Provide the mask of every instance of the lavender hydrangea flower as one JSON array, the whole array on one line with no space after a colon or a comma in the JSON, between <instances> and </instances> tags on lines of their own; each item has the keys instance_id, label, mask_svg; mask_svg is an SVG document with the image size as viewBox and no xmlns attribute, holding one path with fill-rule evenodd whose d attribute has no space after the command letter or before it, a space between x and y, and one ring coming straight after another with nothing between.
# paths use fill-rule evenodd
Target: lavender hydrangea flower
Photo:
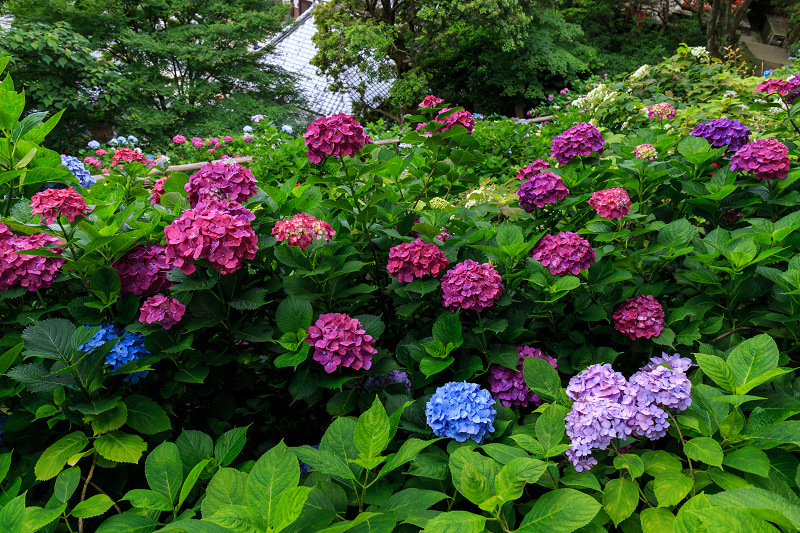
<instances>
[{"instance_id":1,"label":"lavender hydrangea flower","mask_svg":"<svg viewBox=\"0 0 800 533\"><path fill-rule=\"evenodd\" d=\"M728 147L726 148L733 151L737 150L749 142L751 131L744 125L736 120L724 118L718 118L697 125L690 135L706 139L714 148Z\"/></svg>"},{"instance_id":2,"label":"lavender hydrangea flower","mask_svg":"<svg viewBox=\"0 0 800 533\"><path fill-rule=\"evenodd\" d=\"M427 422L436 436L452 438L460 443L470 439L480 444L486 434L494 432L493 424L496 413L494 406L495 401L487 390L481 389L478 384L463 382L450 382L438 388L426 405L426 416Z\"/></svg>"},{"instance_id":3,"label":"lavender hydrangea flower","mask_svg":"<svg viewBox=\"0 0 800 533\"><path fill-rule=\"evenodd\" d=\"M66 166L69 171L75 176L81 186L82 187L87 189L96 183L96 179L91 174L80 160L75 157L61 155L61 161L62 165Z\"/></svg>"},{"instance_id":4,"label":"lavender hydrangea flower","mask_svg":"<svg viewBox=\"0 0 800 533\"><path fill-rule=\"evenodd\" d=\"M677 353L672 355L662 352L661 356L651 358L649 363L641 369L648 372L652 371L660 365L666 364L671 368L678 371L686 373L693 365L690 358L683 358Z\"/></svg>"},{"instance_id":5,"label":"lavender hydrangea flower","mask_svg":"<svg viewBox=\"0 0 800 533\"><path fill-rule=\"evenodd\" d=\"M281 129L282 129L282 131L290 135L294 134L293 133L293 130L292 126L288 125L289 124L284 124Z\"/></svg>"},{"instance_id":6,"label":"lavender hydrangea flower","mask_svg":"<svg viewBox=\"0 0 800 533\"><path fill-rule=\"evenodd\" d=\"M95 150L99 149L101 145L97 140L91 140L90 142L89 140L88 146L90 149Z\"/></svg>"},{"instance_id":7,"label":"lavender hydrangea flower","mask_svg":"<svg viewBox=\"0 0 800 533\"><path fill-rule=\"evenodd\" d=\"M596 398L607 398L615 401L622 397L625 391L626 381L622 374L613 370L611 364L605 364L601 365L597 364L589 367L578 375L572 377L569 382L566 393L569 398L574 400L578 400L589 397Z\"/></svg>"}]
</instances>

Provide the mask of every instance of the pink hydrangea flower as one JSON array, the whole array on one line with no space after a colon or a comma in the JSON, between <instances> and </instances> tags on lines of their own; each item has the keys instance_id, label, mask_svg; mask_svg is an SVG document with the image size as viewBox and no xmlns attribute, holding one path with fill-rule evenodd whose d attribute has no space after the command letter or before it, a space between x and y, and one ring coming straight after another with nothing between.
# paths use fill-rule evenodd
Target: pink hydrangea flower
<instances>
[{"instance_id":1,"label":"pink hydrangea flower","mask_svg":"<svg viewBox=\"0 0 800 533\"><path fill-rule=\"evenodd\" d=\"M208 260L221 274L230 274L241 268L245 259L251 260L255 258L258 240L249 222L236 213L221 208L213 204L200 203L197 207L184 211L181 217L165 228L165 235L167 244L166 253L167 261L187 274L191 274L196 268L193 262L201 258Z\"/></svg>"},{"instance_id":2,"label":"pink hydrangea flower","mask_svg":"<svg viewBox=\"0 0 800 533\"><path fill-rule=\"evenodd\" d=\"M573 232L560 232L555 235L546 235L541 238L534 247L531 254L533 258L540 262L543 266L547 267L552 275L566 275L571 274L576 275L590 266L595 260L595 252L591 247L588 241Z\"/></svg>"},{"instance_id":3,"label":"pink hydrangea flower","mask_svg":"<svg viewBox=\"0 0 800 533\"><path fill-rule=\"evenodd\" d=\"M233 141L233 137L231 136L225 136L223 140L225 142L231 142Z\"/></svg>"},{"instance_id":4,"label":"pink hydrangea flower","mask_svg":"<svg viewBox=\"0 0 800 533\"><path fill-rule=\"evenodd\" d=\"M436 122L444 125L435 131L439 133L449 130L454 125L458 124L464 127L470 135L473 131L475 122L472 114L462 109L463 110L456 111L445 117L441 116L453 108L443 108L437 115ZM417 126L417 130L427 127L427 123L422 123Z\"/></svg>"},{"instance_id":5,"label":"pink hydrangea flower","mask_svg":"<svg viewBox=\"0 0 800 533\"><path fill-rule=\"evenodd\" d=\"M569 194L569 190L565 185L561 177L551 172L543 172L532 176L521 184L517 192L519 199L519 205L528 213L533 212L535 208L541 208L548 204L556 203L564 199Z\"/></svg>"},{"instance_id":6,"label":"pink hydrangea flower","mask_svg":"<svg viewBox=\"0 0 800 533\"><path fill-rule=\"evenodd\" d=\"M338 158L347 155L352 155L358 152L371 141L365 133L361 124L350 115L341 113L328 117L321 117L312 122L303 136L308 149L307 153L309 160L313 163L320 163L329 155Z\"/></svg>"},{"instance_id":7,"label":"pink hydrangea flower","mask_svg":"<svg viewBox=\"0 0 800 533\"><path fill-rule=\"evenodd\" d=\"M66 260L59 257L43 257L31 255L23 255L15 253L26 250L48 247L53 245L64 246L64 242L57 238L44 233L30 235L16 236L4 225L0 223L0 290L4 291L16 285L24 286L29 292L50 287L54 281L60 269ZM62 247L48 249L59 254L63 251Z\"/></svg>"},{"instance_id":8,"label":"pink hydrangea flower","mask_svg":"<svg viewBox=\"0 0 800 533\"><path fill-rule=\"evenodd\" d=\"M503 290L502 279L493 266L489 263L480 264L472 260L466 260L457 264L442 277L441 284L444 306L451 311L455 311L460 308L467 310L472 309L479 312L486 308L491 307L502 295Z\"/></svg>"},{"instance_id":9,"label":"pink hydrangea flower","mask_svg":"<svg viewBox=\"0 0 800 533\"><path fill-rule=\"evenodd\" d=\"M180 321L185 312L186 308L181 302L174 298L171 298L160 295L154 295L145 300L140 309L140 314L139 321L143 323L151 324L155 322L161 322L164 329L167 330Z\"/></svg>"},{"instance_id":10,"label":"pink hydrangea flower","mask_svg":"<svg viewBox=\"0 0 800 533\"><path fill-rule=\"evenodd\" d=\"M553 139L551 147L551 155L560 164L566 164L576 157L587 157L593 152L597 152L602 155L604 145L606 144L599 130L589 123L580 123L561 133Z\"/></svg>"},{"instance_id":11,"label":"pink hydrangea flower","mask_svg":"<svg viewBox=\"0 0 800 533\"><path fill-rule=\"evenodd\" d=\"M90 156L88 156L84 158L83 162L89 165L95 166L95 167L99 169L102 165L100 161L94 157Z\"/></svg>"},{"instance_id":12,"label":"pink hydrangea flower","mask_svg":"<svg viewBox=\"0 0 800 533\"><path fill-rule=\"evenodd\" d=\"M433 95L427 95L419 105L420 108L430 108L442 103L444 100Z\"/></svg>"},{"instance_id":13,"label":"pink hydrangea flower","mask_svg":"<svg viewBox=\"0 0 800 533\"><path fill-rule=\"evenodd\" d=\"M161 177L156 180L153 187L151 191L151 196L150 201L151 205L156 205L160 204L161 196L165 194L164 185L168 178L169 177Z\"/></svg>"},{"instance_id":14,"label":"pink hydrangea flower","mask_svg":"<svg viewBox=\"0 0 800 533\"><path fill-rule=\"evenodd\" d=\"M64 216L69 222L73 222L79 217L84 217L93 210L87 207L85 201L81 195L70 187L66 189L48 189L33 195L31 204L32 214L39 214L42 223L52 224L60 216Z\"/></svg>"},{"instance_id":15,"label":"pink hydrangea flower","mask_svg":"<svg viewBox=\"0 0 800 533\"><path fill-rule=\"evenodd\" d=\"M127 148L119 148L114 153L112 160L112 166L116 166L118 163L125 162L136 162L144 164L148 164L148 162L145 155L141 152Z\"/></svg>"},{"instance_id":16,"label":"pink hydrangea flower","mask_svg":"<svg viewBox=\"0 0 800 533\"><path fill-rule=\"evenodd\" d=\"M96 150L95 153L98 157L101 157L107 154L107 152L106 150L101 148Z\"/></svg>"},{"instance_id":17,"label":"pink hydrangea flower","mask_svg":"<svg viewBox=\"0 0 800 533\"><path fill-rule=\"evenodd\" d=\"M767 181L773 179L786 179L790 166L790 161L788 153L788 146L774 139L761 139L745 145L736 152L731 159L731 170L741 172L753 174L755 178Z\"/></svg>"},{"instance_id":18,"label":"pink hydrangea flower","mask_svg":"<svg viewBox=\"0 0 800 533\"><path fill-rule=\"evenodd\" d=\"M550 164L546 160L542 159L537 159L521 168L516 177L522 181L526 181L535 176L541 173L541 171L550 168Z\"/></svg>"},{"instance_id":19,"label":"pink hydrangea flower","mask_svg":"<svg viewBox=\"0 0 800 533\"><path fill-rule=\"evenodd\" d=\"M623 304L612 316L615 329L630 336L631 339L657 337L663 329L664 312L660 303L652 295L639 295L639 296L627 299Z\"/></svg>"},{"instance_id":20,"label":"pink hydrangea flower","mask_svg":"<svg viewBox=\"0 0 800 533\"><path fill-rule=\"evenodd\" d=\"M600 216L611 220L621 218L628 214L631 209L631 200L627 192L622 188L617 187L594 192L589 200L589 204L597 211Z\"/></svg>"},{"instance_id":21,"label":"pink hydrangea flower","mask_svg":"<svg viewBox=\"0 0 800 533\"><path fill-rule=\"evenodd\" d=\"M105 168L101 170L101 172L102 174L107 175L111 172L110 171L108 168Z\"/></svg>"},{"instance_id":22,"label":"pink hydrangea flower","mask_svg":"<svg viewBox=\"0 0 800 533\"><path fill-rule=\"evenodd\" d=\"M118 261L111 265L117 272L121 281L121 294L131 293L137 295L151 295L171 286L172 282L167 279L166 273L174 267L168 262L166 255L166 246L161 244L156 244L147 246L137 246L128 252Z\"/></svg>"},{"instance_id":23,"label":"pink hydrangea flower","mask_svg":"<svg viewBox=\"0 0 800 533\"><path fill-rule=\"evenodd\" d=\"M660 102L648 108L648 114L649 118L653 119L654 118L671 120L675 117L676 113L676 109L670 104L666 102Z\"/></svg>"},{"instance_id":24,"label":"pink hydrangea flower","mask_svg":"<svg viewBox=\"0 0 800 533\"><path fill-rule=\"evenodd\" d=\"M314 324L308 328L306 340L314 350L313 359L323 365L326 373L332 373L339 367L347 367L356 370L362 369L367 370L371 367L372 355L378 351L373 347L374 341L371 335L367 334L359 320L342 313L321 314Z\"/></svg>"},{"instance_id":25,"label":"pink hydrangea flower","mask_svg":"<svg viewBox=\"0 0 800 533\"><path fill-rule=\"evenodd\" d=\"M422 277L429 274L435 277L450 263L436 244L426 242L418 238L412 242L400 244L391 248L387 268L391 276L402 282L411 282L417 277Z\"/></svg>"},{"instance_id":26,"label":"pink hydrangea flower","mask_svg":"<svg viewBox=\"0 0 800 533\"><path fill-rule=\"evenodd\" d=\"M179 145L185 143L187 140L185 136L181 135L175 135L172 140L174 144Z\"/></svg>"},{"instance_id":27,"label":"pink hydrangea flower","mask_svg":"<svg viewBox=\"0 0 800 533\"><path fill-rule=\"evenodd\" d=\"M230 199L235 202L242 203L256 195L257 183L249 169L238 164L220 163L211 163L203 166L198 171L191 175L184 188L188 193L188 199L191 206L195 207L201 199L210 198Z\"/></svg>"},{"instance_id":28,"label":"pink hydrangea flower","mask_svg":"<svg viewBox=\"0 0 800 533\"><path fill-rule=\"evenodd\" d=\"M204 143L202 139L198 137L193 137L190 142L191 142L194 147L194 148L198 149L203 147Z\"/></svg>"},{"instance_id":29,"label":"pink hydrangea flower","mask_svg":"<svg viewBox=\"0 0 800 533\"><path fill-rule=\"evenodd\" d=\"M546 360L557 370L557 363L555 359L542 353L541 350L527 346L516 347L519 357L516 371L497 364L492 364L489 369L488 383L493 397L505 405L511 407L527 407L529 402L538 405L543 402L535 393L530 390L523 377L523 365L526 357L534 357Z\"/></svg>"},{"instance_id":30,"label":"pink hydrangea flower","mask_svg":"<svg viewBox=\"0 0 800 533\"><path fill-rule=\"evenodd\" d=\"M272 232L278 242L287 240L289 246L298 246L305 250L314 240L325 240L327 243L336 233L327 222L321 221L312 216L303 213L299 213L288 220L278 220Z\"/></svg>"},{"instance_id":31,"label":"pink hydrangea flower","mask_svg":"<svg viewBox=\"0 0 800 533\"><path fill-rule=\"evenodd\" d=\"M652 162L658 155L657 150L650 144L642 144L636 146L632 152L636 158L648 159Z\"/></svg>"},{"instance_id":32,"label":"pink hydrangea flower","mask_svg":"<svg viewBox=\"0 0 800 533\"><path fill-rule=\"evenodd\" d=\"M787 104L792 104L796 98L800 97L800 76L797 75L790 80L776 79L769 79L763 82L757 87L756 92L764 92L769 94L777 92Z\"/></svg>"}]
</instances>

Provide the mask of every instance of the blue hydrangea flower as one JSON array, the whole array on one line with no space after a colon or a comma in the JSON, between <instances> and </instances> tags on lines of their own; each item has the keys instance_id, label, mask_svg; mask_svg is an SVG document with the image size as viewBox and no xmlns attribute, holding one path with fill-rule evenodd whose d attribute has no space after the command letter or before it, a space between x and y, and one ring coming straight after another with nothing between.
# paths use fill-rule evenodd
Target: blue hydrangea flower
<instances>
[{"instance_id":1,"label":"blue hydrangea flower","mask_svg":"<svg viewBox=\"0 0 800 533\"><path fill-rule=\"evenodd\" d=\"M460 443L470 439L481 443L485 435L494 431L493 423L496 413L494 406L495 401L488 390L482 389L478 384L463 382L450 382L438 388L426 405L426 414L427 422L437 437L451 437Z\"/></svg>"},{"instance_id":2,"label":"blue hydrangea flower","mask_svg":"<svg viewBox=\"0 0 800 533\"><path fill-rule=\"evenodd\" d=\"M251 126L247 125L243 127L243 131L246 133L250 133L253 132L253 128Z\"/></svg>"},{"instance_id":3,"label":"blue hydrangea flower","mask_svg":"<svg viewBox=\"0 0 800 533\"><path fill-rule=\"evenodd\" d=\"M314 468L301 460L299 460L300 468L301 475L305 474L312 470ZM318 444L311 447L315 448L313 449L319 450L320 444Z\"/></svg>"},{"instance_id":4,"label":"blue hydrangea flower","mask_svg":"<svg viewBox=\"0 0 800 533\"><path fill-rule=\"evenodd\" d=\"M293 129L290 125L286 124L284 124L281 129L282 129L282 131L288 134L293 134Z\"/></svg>"},{"instance_id":5,"label":"blue hydrangea flower","mask_svg":"<svg viewBox=\"0 0 800 533\"><path fill-rule=\"evenodd\" d=\"M91 173L87 170L82 162L77 158L70 156L65 156L61 155L61 162L78 180L81 186L88 189L88 188L96 183L96 179L92 177Z\"/></svg>"},{"instance_id":6,"label":"blue hydrangea flower","mask_svg":"<svg viewBox=\"0 0 800 533\"><path fill-rule=\"evenodd\" d=\"M138 138L133 135L129 135L127 138L128 141L133 144L137 144L139 142Z\"/></svg>"},{"instance_id":7,"label":"blue hydrangea flower","mask_svg":"<svg viewBox=\"0 0 800 533\"><path fill-rule=\"evenodd\" d=\"M127 145L128 143L128 141L126 137L124 136L120 136L116 139L119 144L123 145Z\"/></svg>"},{"instance_id":8,"label":"blue hydrangea flower","mask_svg":"<svg viewBox=\"0 0 800 533\"><path fill-rule=\"evenodd\" d=\"M112 138L108 143L110 145L115 146L120 143L119 142L117 138Z\"/></svg>"},{"instance_id":9,"label":"blue hydrangea flower","mask_svg":"<svg viewBox=\"0 0 800 533\"><path fill-rule=\"evenodd\" d=\"M100 324L100 330L85 344L79 347L80 350L88 352L115 338L121 338L106 356L105 364L111 365L114 370L125 364L150 354L144 347L144 336L139 333L132 333L121 329L109 323ZM134 384L147 375L148 371L139 371L126 376L125 381Z\"/></svg>"},{"instance_id":10,"label":"blue hydrangea flower","mask_svg":"<svg viewBox=\"0 0 800 533\"><path fill-rule=\"evenodd\" d=\"M88 143L88 147L91 149L96 150L100 148L101 144L96 140L92 140Z\"/></svg>"}]
</instances>

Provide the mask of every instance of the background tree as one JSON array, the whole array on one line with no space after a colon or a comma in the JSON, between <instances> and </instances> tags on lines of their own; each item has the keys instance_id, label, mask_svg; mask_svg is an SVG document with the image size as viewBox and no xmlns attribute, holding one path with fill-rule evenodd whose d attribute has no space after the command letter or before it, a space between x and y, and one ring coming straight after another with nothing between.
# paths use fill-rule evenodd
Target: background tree
<instances>
[{"instance_id":1,"label":"background tree","mask_svg":"<svg viewBox=\"0 0 800 533\"><path fill-rule=\"evenodd\" d=\"M85 2L74 0L13 0L7 8L18 22L38 22L67 21L91 42L92 46L117 64L123 75L120 95L125 111L116 119L120 131L152 141L165 140L178 131L199 135L217 133L220 125L241 124L256 112L277 117L288 112L288 105L297 101L293 78L280 68L265 62L266 47L254 53L251 48L252 43L264 41L281 30L286 21L287 5L273 0L121 0L111 3Z\"/></svg>"},{"instance_id":2,"label":"background tree","mask_svg":"<svg viewBox=\"0 0 800 533\"><path fill-rule=\"evenodd\" d=\"M13 30L0 33L0 55L8 55L12 57L9 70L15 81L26 89L26 111L41 110L67 110L62 119L50 135L49 140L55 148L63 151L75 141L76 131L102 130L107 121L118 111L122 86L122 79L118 70L112 61L92 53L93 49L87 39L73 30L69 24L57 22L53 24L37 23L20 25Z\"/></svg>"}]
</instances>

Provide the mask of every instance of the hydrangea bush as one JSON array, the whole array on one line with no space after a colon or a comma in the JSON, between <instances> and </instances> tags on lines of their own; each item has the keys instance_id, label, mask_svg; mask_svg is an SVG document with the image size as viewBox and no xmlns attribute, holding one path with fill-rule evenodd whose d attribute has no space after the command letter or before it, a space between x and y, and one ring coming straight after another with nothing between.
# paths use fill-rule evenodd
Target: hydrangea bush
<instances>
[{"instance_id":1,"label":"hydrangea bush","mask_svg":"<svg viewBox=\"0 0 800 533\"><path fill-rule=\"evenodd\" d=\"M0 292L3 441L0 450L0 522L42 531L246 531L505 532L558 531L765 531L798 529L796 361L800 280L797 106L778 91L756 91L760 82L686 48L673 60L609 85L590 105L564 109L545 124L487 120L430 95L406 119L400 142L382 142L383 132L346 115L319 118L300 136L255 118L242 134L205 139L176 131L171 148L149 154L129 137L87 147L102 166L94 184L41 145L53 118L0 114L0 136L17 147L6 165L0 231ZM195 161L217 160L184 174L158 156ZM0 107L13 111L23 95L0 90Z\"/></svg>"}]
</instances>

